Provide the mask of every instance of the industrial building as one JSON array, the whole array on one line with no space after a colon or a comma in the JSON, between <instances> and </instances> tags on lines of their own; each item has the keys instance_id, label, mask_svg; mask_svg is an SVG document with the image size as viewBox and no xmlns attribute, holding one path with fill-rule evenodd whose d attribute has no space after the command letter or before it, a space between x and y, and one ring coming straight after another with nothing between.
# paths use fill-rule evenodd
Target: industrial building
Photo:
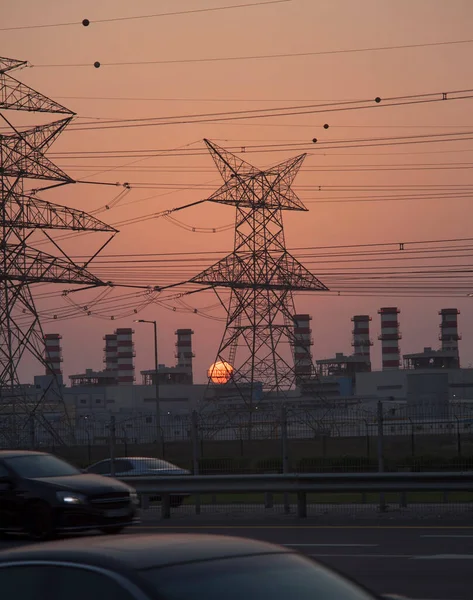
<instances>
[{"instance_id":1,"label":"industrial building","mask_svg":"<svg viewBox=\"0 0 473 600\"><path fill-rule=\"evenodd\" d=\"M158 365L158 372L154 369L141 372L142 382L136 384L135 367L134 363L135 355L133 337L134 331L130 328L121 328L104 336L104 370L87 369L82 373L70 375L70 386L63 388L63 397L78 421L88 418L107 420L110 414L118 414L124 417L142 417L145 424L154 424L156 419L156 377L159 388L160 411L165 415L176 416L187 414L196 407L204 392L205 385L193 385L193 365L192 336L194 332L190 329L177 329L176 334L176 366ZM48 363L45 376L35 378L36 387L46 388L52 372L62 381L62 354L60 343L61 336L57 334L49 334L45 339L45 356Z\"/></svg>"},{"instance_id":2,"label":"industrial building","mask_svg":"<svg viewBox=\"0 0 473 600\"><path fill-rule=\"evenodd\" d=\"M440 309L439 338L440 346L437 350L426 346L422 351L401 355L400 310L396 307L384 307L379 310L381 332L379 336L382 367L381 371L373 371L371 365L372 342L370 336L371 317L367 315L355 315L352 319L352 354L337 353L331 358L312 360L311 315L297 314L293 318L294 336L293 353L298 388L290 393L290 402L316 402L322 399L328 403L372 404L375 399L412 403L415 395L418 401L435 403L439 394L444 398L443 402L456 401L473 401L473 369L460 369L458 319L459 311L455 308ZM193 368L192 329L180 329L176 331L176 362L174 366L158 365L158 371L151 369L141 371L141 383L136 382L134 361L135 353L132 328L120 328L104 336L104 370L87 369L82 373L69 375L70 385L63 386L63 395L77 420L92 416L104 419L114 413L133 416L140 415L149 423L154 423L156 411L156 387L159 388L160 409L163 414L178 416L186 414L198 407L207 386L194 384ZM61 338L60 334L47 334L44 339L47 367L44 375L35 378L36 390L46 389L53 374L62 382L62 365ZM234 406L243 401L233 393L230 383L217 388L214 396L217 403L224 406ZM257 388L253 390L253 401L257 403L262 398L262 391Z\"/></svg>"},{"instance_id":3,"label":"industrial building","mask_svg":"<svg viewBox=\"0 0 473 600\"><path fill-rule=\"evenodd\" d=\"M51 333L44 336L45 372L34 379L34 385L25 385L8 396L3 394L0 416L0 444L13 444L18 437L32 444L50 444L66 432L65 414L84 444L89 440L108 443L110 416L115 415L118 439L155 441L158 421L156 391L159 391L159 420L167 439L189 440L189 417L192 410L210 406L202 402L208 385L194 383L193 364L192 329L176 330L176 364L141 371L141 381L136 382L133 329L121 328L104 336L104 370L85 369L83 373L69 375L70 385L63 383L61 335ZM384 307L379 310L381 331L379 336L382 370L373 371L371 365L373 347L370 335L371 316L355 315L352 319L352 354L337 352L333 357L313 360L311 354L313 343L309 314L297 314L293 319L294 334L293 353L298 386L289 392L285 401L287 405L319 415L315 421L326 419L331 410L338 420L351 422L340 430L355 435L363 424L352 421L353 410L375 415L378 401L382 401L389 421L388 433L403 431L411 422L450 421L454 404L461 413L473 406L473 369L460 368L458 309L448 308L440 310L439 349L426 348L419 352L401 355L400 311L395 307ZM238 436L239 426L246 422L244 407L250 401L271 428L281 414L274 399L264 397L262 385L237 393L231 382L214 388L210 404L220 408L222 431L211 435ZM296 437L307 434L298 420L287 424ZM41 401L42 411L33 419L29 418ZM461 428L470 428L471 419L462 419Z\"/></svg>"}]
</instances>

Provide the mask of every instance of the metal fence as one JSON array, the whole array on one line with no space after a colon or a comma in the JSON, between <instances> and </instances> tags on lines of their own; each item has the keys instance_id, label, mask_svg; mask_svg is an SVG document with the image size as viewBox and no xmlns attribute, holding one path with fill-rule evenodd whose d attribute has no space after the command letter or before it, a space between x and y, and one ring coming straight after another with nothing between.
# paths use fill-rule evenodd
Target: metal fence
<instances>
[{"instance_id":1,"label":"metal fence","mask_svg":"<svg viewBox=\"0 0 473 600\"><path fill-rule=\"evenodd\" d=\"M467 404L453 403L441 410L436 406L421 405L410 406L379 402L370 409L348 406L322 405L304 406L258 406L250 410L244 407L224 408L208 407L204 410L186 415L161 415L159 436L154 417L149 415L122 417L118 414L104 420L82 419L74 424L36 419L12 422L0 414L0 448L33 448L56 452L82 467L109 457L140 456L159 457L199 474L306 472L393 471L410 469L416 471L473 468L473 408Z\"/></svg>"},{"instance_id":2,"label":"metal fence","mask_svg":"<svg viewBox=\"0 0 473 600\"><path fill-rule=\"evenodd\" d=\"M250 495L264 497L265 509L274 509L275 497L279 494L283 499L282 505L286 514L295 513L300 518L308 517L308 507L313 508L332 497L332 505L334 496L355 497L363 498L366 506L368 493L372 496L380 511L385 513L389 508L387 496L394 497L401 508L407 508L408 493L433 494L442 493L445 500L449 494L462 494L471 500L473 492L473 480L470 473L444 472L446 473L402 473L302 474L197 476L125 476L120 478L134 487L142 499L146 497L149 509L149 498L158 495L161 501L161 516L168 519L171 515L171 508L178 508L183 504L177 500L194 498L193 506L196 514L202 514L202 496L232 496L241 499L236 502L242 504L242 497ZM462 508L467 510L472 505L463 500ZM190 508L190 501L185 508Z\"/></svg>"}]
</instances>

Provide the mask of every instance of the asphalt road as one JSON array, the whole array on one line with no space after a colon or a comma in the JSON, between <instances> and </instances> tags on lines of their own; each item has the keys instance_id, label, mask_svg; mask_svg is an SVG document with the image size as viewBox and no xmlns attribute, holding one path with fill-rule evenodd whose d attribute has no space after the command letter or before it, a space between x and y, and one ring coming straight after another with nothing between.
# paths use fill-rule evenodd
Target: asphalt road
<instances>
[{"instance_id":1,"label":"asphalt road","mask_svg":"<svg viewBox=\"0 0 473 600\"><path fill-rule=\"evenodd\" d=\"M335 526L303 524L265 524L254 522L248 523L239 523L232 526L217 523L181 524L145 524L126 530L142 534L173 532L209 533L249 537L289 546L335 568L379 593L395 593L421 600L470 600L473 596L473 526L459 523L440 525L411 525L393 523L389 525L343 525ZM0 549L27 543L19 540L0 543Z\"/></svg>"}]
</instances>

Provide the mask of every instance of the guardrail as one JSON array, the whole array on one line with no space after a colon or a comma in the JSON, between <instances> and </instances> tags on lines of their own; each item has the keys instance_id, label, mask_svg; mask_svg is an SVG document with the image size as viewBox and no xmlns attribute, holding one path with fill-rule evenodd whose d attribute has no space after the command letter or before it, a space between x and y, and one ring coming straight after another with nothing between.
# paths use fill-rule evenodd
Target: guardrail
<instances>
[{"instance_id":1,"label":"guardrail","mask_svg":"<svg viewBox=\"0 0 473 600\"><path fill-rule=\"evenodd\" d=\"M277 474L255 475L175 476L121 477L122 481L134 487L138 494L148 496L153 494L162 497L162 518L170 518L170 496L181 494L189 495L231 493L289 493L297 495L297 517L307 518L307 493L359 493L376 492L382 493L397 492L403 493L412 492L473 492L473 472L436 472L408 473L349 473L313 474Z\"/></svg>"}]
</instances>

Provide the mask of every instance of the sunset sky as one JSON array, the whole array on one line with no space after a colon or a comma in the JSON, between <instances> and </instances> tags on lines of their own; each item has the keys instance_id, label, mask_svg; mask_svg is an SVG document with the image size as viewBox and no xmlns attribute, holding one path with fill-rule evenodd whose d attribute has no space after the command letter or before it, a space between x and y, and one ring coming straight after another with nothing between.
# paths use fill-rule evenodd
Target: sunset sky
<instances>
[{"instance_id":1,"label":"sunset sky","mask_svg":"<svg viewBox=\"0 0 473 600\"><path fill-rule=\"evenodd\" d=\"M156 213L208 197L223 183L202 139L207 138L229 149L257 167L267 167L307 151L308 155L292 187L310 211L285 214L286 246L335 293L296 296L297 311L311 313L315 359L351 351L351 316L368 313L372 318L373 366L380 368L379 307L399 306L403 353L421 351L424 346L438 347L439 309L457 306L461 333L460 352L462 367L473 363L472 297L467 296L471 272L445 282L437 294L431 286L424 296L412 297L416 280L404 290L383 292L395 270L472 269L471 253L464 248L472 244L473 88L473 3L469 0L298 0L249 6L250 0L108 0L76 2L19 0L3 2L0 26L0 56L29 61L31 66L11 75L78 113L74 122L52 147L47 155L76 180L129 183L131 189L114 202L125 188L99 185L72 185L40 194L40 198L92 212L121 231L89 268L101 278L122 284L160 286L184 281L232 250L234 208L206 203L175 214L178 224L160 217L128 224L128 220ZM63 284L36 289L45 332L63 335L64 375L102 368L104 335L119 327L134 327L137 370L153 367L152 329L132 321L138 318L158 320L161 363L174 364L175 329L188 326L194 330L195 380L202 383L224 330L224 314L211 291L187 296L182 301L117 287L104 299L102 289L62 296ZM216 117L201 117L210 122L188 123L191 115L284 107L284 113L297 112L296 106L325 104L328 111L342 101L369 100L371 108L290 115L225 121ZM416 261L414 254L400 257L393 252L385 262L369 262L349 248L322 251L315 248L387 243L420 242L431 258ZM81 263L107 239L103 234L70 237L60 243ZM435 101L385 107L383 99L436 93ZM372 271L380 277L371 292L366 280L347 283L342 274ZM57 116L17 113L16 124L45 123ZM247 7L119 20L123 18L239 5ZM442 92L470 90L468 99L438 101ZM136 128L122 119L160 119L164 122L181 115L177 125L149 121ZM21 371L26 382L42 370L27 359ZM344 252L343 257L330 264L320 254ZM472 242L444 242L441 258L436 241L472 238ZM392 138L427 135L418 144ZM386 137L385 145L360 141ZM96 128L111 119L118 128ZM51 244L37 247L52 252Z\"/></svg>"}]
</instances>

